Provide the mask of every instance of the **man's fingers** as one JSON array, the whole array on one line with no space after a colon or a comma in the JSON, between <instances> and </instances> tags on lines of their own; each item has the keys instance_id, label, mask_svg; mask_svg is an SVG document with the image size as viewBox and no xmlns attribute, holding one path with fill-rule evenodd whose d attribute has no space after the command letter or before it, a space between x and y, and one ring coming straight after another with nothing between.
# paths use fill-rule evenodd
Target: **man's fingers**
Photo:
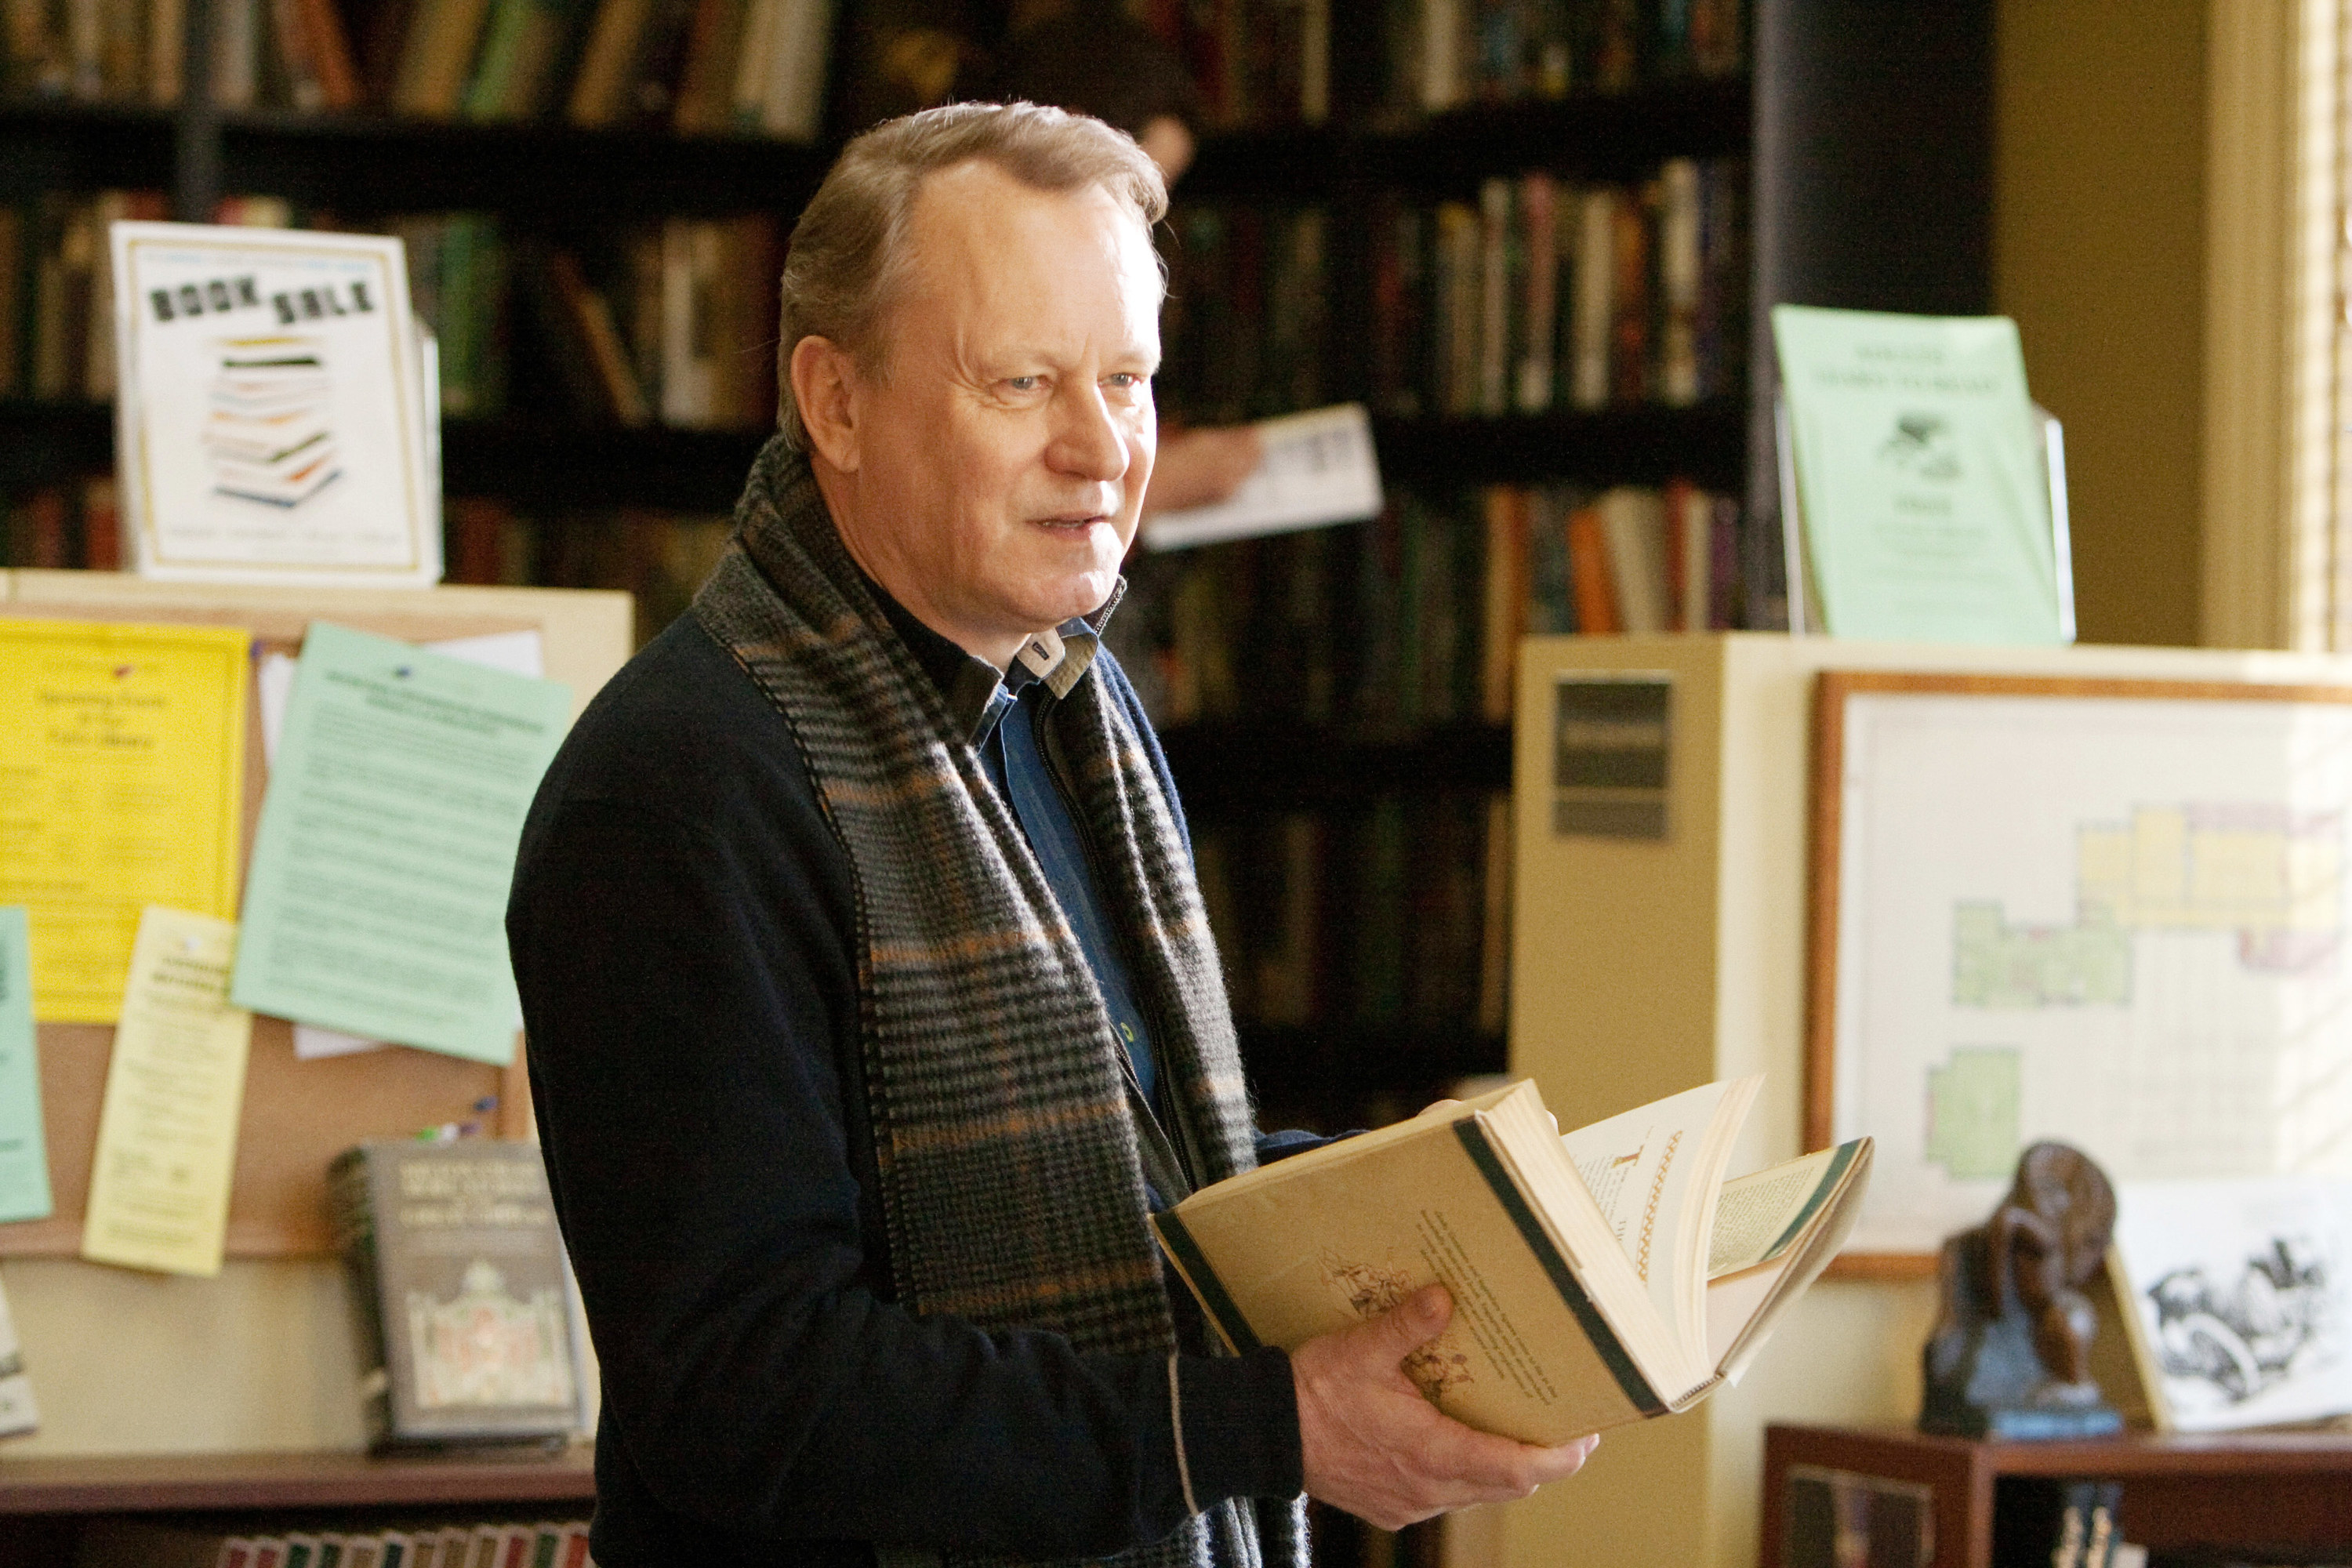
<instances>
[{"instance_id":1,"label":"man's fingers","mask_svg":"<svg viewBox=\"0 0 2352 1568\"><path fill-rule=\"evenodd\" d=\"M1480 1492L1479 1500L1500 1500L1527 1496L1540 1486L1572 1475L1580 1468L1599 1444L1598 1435L1590 1435L1556 1447L1538 1447L1483 1432L1443 1417L1443 1424L1425 1451L1431 1464Z\"/></svg>"},{"instance_id":2,"label":"man's fingers","mask_svg":"<svg viewBox=\"0 0 2352 1568\"><path fill-rule=\"evenodd\" d=\"M1454 1310L1449 1292L1440 1284L1421 1289L1381 1317L1370 1321L1355 1331L1368 1346L1366 1353L1378 1357L1383 1369L1396 1367L1406 1356L1444 1331Z\"/></svg>"}]
</instances>

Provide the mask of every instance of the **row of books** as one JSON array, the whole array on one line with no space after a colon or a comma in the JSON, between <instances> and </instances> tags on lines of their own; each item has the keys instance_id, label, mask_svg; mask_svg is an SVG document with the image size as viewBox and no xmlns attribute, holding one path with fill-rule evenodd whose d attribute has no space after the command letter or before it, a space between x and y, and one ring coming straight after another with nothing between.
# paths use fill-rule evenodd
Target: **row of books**
<instances>
[{"instance_id":1,"label":"row of books","mask_svg":"<svg viewBox=\"0 0 2352 1568\"><path fill-rule=\"evenodd\" d=\"M1743 0L1386 0L1376 17L1347 20L1378 26L1381 55L1376 120L1390 125L1475 104L1622 94L1655 82L1737 77L1748 68L1747 20ZM1145 0L1143 18L1187 59L1213 124L1228 130L1322 123L1332 111L1331 0Z\"/></svg>"},{"instance_id":2,"label":"row of books","mask_svg":"<svg viewBox=\"0 0 2352 1568\"><path fill-rule=\"evenodd\" d=\"M1330 270L1326 250L1330 216L1322 206L1274 207L1253 205L1181 205L1160 233L1170 285L1161 321L1163 361L1154 391L1163 415L1207 424L1228 424L1322 405L1334 400L1334 380L1328 362L1326 310Z\"/></svg>"},{"instance_id":3,"label":"row of books","mask_svg":"<svg viewBox=\"0 0 2352 1568\"><path fill-rule=\"evenodd\" d=\"M672 513L643 509L612 509L533 519L494 499L466 498L446 504L448 581L467 584L623 589L635 595L636 642L641 646L682 613L731 538L732 521L725 516Z\"/></svg>"},{"instance_id":4,"label":"row of books","mask_svg":"<svg viewBox=\"0 0 2352 1568\"><path fill-rule=\"evenodd\" d=\"M1367 350L1371 402L1381 412L1405 416L1475 417L1650 404L1679 407L1740 391L1747 327L1746 160L1675 158L1629 184L1575 184L1541 171L1484 182L1476 199L1421 202L1393 192L1376 200L1369 239L1371 296ZM1163 241L1171 284L1162 328L1167 361L1159 389L1163 410L1202 423L1229 423L1322 405L1336 394L1327 302L1332 279L1329 215L1321 205L1184 205L1172 216Z\"/></svg>"},{"instance_id":5,"label":"row of books","mask_svg":"<svg viewBox=\"0 0 2352 1568\"><path fill-rule=\"evenodd\" d=\"M1636 184L1577 186L1540 172L1484 182L1477 202L1384 203L1372 229L1371 384L1374 406L1391 414L1474 416L1654 403L1675 407L1735 393L1741 387L1746 329L1747 270L1741 212L1747 181L1746 161L1674 159Z\"/></svg>"},{"instance_id":6,"label":"row of books","mask_svg":"<svg viewBox=\"0 0 2352 1568\"><path fill-rule=\"evenodd\" d=\"M121 564L119 491L111 475L43 487L0 500L0 567L118 570Z\"/></svg>"},{"instance_id":7,"label":"row of books","mask_svg":"<svg viewBox=\"0 0 2352 1568\"><path fill-rule=\"evenodd\" d=\"M1457 1036L1469 1027L1491 1036L1504 1029L1507 1002L1507 875L1511 846L1509 795L1466 791L1382 794L1340 813L1299 812L1200 823L1194 829L1200 882L1238 1020L1268 1027L1339 1026Z\"/></svg>"},{"instance_id":8,"label":"row of books","mask_svg":"<svg viewBox=\"0 0 2352 1568\"><path fill-rule=\"evenodd\" d=\"M572 418L588 422L705 427L760 427L774 419L775 279L782 260L780 225L772 215L637 225L600 244L570 248L536 237L513 237L492 214L456 213L398 217L373 227L404 239L415 309L439 338L443 412L457 417L486 417L503 413L518 342L530 368L543 368ZM57 401L111 399L116 383L107 226L121 219L165 216L160 192L105 191L84 196L53 193L0 209L0 396ZM332 214L295 210L281 200L247 197L224 201L215 221L268 226L340 227Z\"/></svg>"},{"instance_id":9,"label":"row of books","mask_svg":"<svg viewBox=\"0 0 2352 1568\"><path fill-rule=\"evenodd\" d=\"M410 1530L231 1534L202 1527L121 1520L97 1522L86 1531L77 1559L78 1568L593 1568L586 1521L487 1522Z\"/></svg>"},{"instance_id":10,"label":"row of books","mask_svg":"<svg viewBox=\"0 0 2352 1568\"><path fill-rule=\"evenodd\" d=\"M562 118L581 126L652 125L688 134L746 134L812 142L822 128L834 19L832 0L597 0L593 5L537 0L210 0L210 96L223 109L382 110L418 118L505 121ZM188 0L17 0L0 39L0 89L34 96L173 105L183 93Z\"/></svg>"},{"instance_id":11,"label":"row of books","mask_svg":"<svg viewBox=\"0 0 2352 1568\"><path fill-rule=\"evenodd\" d=\"M1384 105L1391 113L1440 112L1473 104L1620 94L1651 84L1693 79L1737 77L1748 68L1745 0L1386 0L1383 18L1386 49Z\"/></svg>"},{"instance_id":12,"label":"row of books","mask_svg":"<svg viewBox=\"0 0 2352 1568\"><path fill-rule=\"evenodd\" d=\"M156 220L169 216L165 196L158 191L105 190L86 194L51 192L15 204L0 203L0 397L106 401L113 396L117 379L108 226L118 220ZM231 226L288 227L295 216L290 205L278 198L232 195L219 202L211 221Z\"/></svg>"},{"instance_id":13,"label":"row of books","mask_svg":"<svg viewBox=\"0 0 2352 1568\"><path fill-rule=\"evenodd\" d=\"M1512 713L1514 649L1521 635L1726 629L1733 624L1738 502L1682 479L1661 488L1500 485L1434 496L1398 490L1381 517L1365 524L1276 536L1131 563L1132 593L1120 612L1116 638L1157 723L1173 724L1255 715L1367 735L1399 734L1454 722L1508 723Z\"/></svg>"},{"instance_id":14,"label":"row of books","mask_svg":"<svg viewBox=\"0 0 2352 1568\"><path fill-rule=\"evenodd\" d=\"M772 424L775 416L776 281L783 258L780 224L765 213L716 220L676 218L627 227L598 241L576 245L510 232L491 214L456 213L397 218L383 226L405 241L415 310L439 338L443 411L453 416L489 417L505 412L516 359L533 371L533 414L559 411L577 423L748 429Z\"/></svg>"}]
</instances>

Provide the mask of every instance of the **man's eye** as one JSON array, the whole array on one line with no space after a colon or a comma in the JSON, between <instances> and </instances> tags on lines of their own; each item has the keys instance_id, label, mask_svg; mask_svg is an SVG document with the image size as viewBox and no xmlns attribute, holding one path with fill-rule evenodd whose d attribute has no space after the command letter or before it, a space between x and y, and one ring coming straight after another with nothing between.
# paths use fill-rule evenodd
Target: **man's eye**
<instances>
[{"instance_id":1,"label":"man's eye","mask_svg":"<svg viewBox=\"0 0 2352 1568\"><path fill-rule=\"evenodd\" d=\"M1034 375L1008 377L1003 384L1008 390L1017 393L1027 393L1036 390L1041 383L1041 378Z\"/></svg>"},{"instance_id":2,"label":"man's eye","mask_svg":"<svg viewBox=\"0 0 2352 1568\"><path fill-rule=\"evenodd\" d=\"M1107 384L1124 390L1138 388L1147 384L1149 377L1143 374L1133 373L1114 373L1106 378Z\"/></svg>"}]
</instances>

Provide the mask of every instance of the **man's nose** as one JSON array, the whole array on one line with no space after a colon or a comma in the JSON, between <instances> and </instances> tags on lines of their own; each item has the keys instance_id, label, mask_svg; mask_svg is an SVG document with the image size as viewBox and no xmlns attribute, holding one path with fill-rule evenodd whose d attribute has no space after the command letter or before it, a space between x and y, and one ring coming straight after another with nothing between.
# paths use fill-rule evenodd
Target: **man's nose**
<instances>
[{"instance_id":1,"label":"man's nose","mask_svg":"<svg viewBox=\"0 0 2352 1568\"><path fill-rule=\"evenodd\" d=\"M1057 403L1055 433L1047 453L1049 464L1058 471L1100 482L1114 482L1125 477L1130 463L1129 441L1098 387L1083 382L1068 385Z\"/></svg>"}]
</instances>

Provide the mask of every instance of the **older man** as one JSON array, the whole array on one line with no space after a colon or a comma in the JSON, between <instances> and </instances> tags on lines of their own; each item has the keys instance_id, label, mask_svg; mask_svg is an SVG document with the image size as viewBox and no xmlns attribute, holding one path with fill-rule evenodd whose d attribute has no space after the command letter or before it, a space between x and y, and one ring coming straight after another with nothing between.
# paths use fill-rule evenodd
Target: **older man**
<instances>
[{"instance_id":1,"label":"older man","mask_svg":"<svg viewBox=\"0 0 2352 1568\"><path fill-rule=\"evenodd\" d=\"M1296 1352L1221 1358L1153 1253L1146 1212L1298 1142L1255 1137L1174 791L1130 688L1097 645L1151 467L1160 277L1147 235L1165 203L1158 174L1127 137L1050 109L961 105L884 125L848 148L799 224L784 279L782 433L761 457L740 507L738 542L694 605L599 695L547 777L525 835L509 920L550 1171L604 1371L594 1553L601 1563L898 1563L985 1555L1193 1564L1302 1561L1295 1497L1302 1489L1386 1525L1527 1490L1580 1464L1586 1445L1535 1450L1453 1424L1420 1398L1397 1363L1445 1321L1443 1291Z\"/></svg>"}]
</instances>

